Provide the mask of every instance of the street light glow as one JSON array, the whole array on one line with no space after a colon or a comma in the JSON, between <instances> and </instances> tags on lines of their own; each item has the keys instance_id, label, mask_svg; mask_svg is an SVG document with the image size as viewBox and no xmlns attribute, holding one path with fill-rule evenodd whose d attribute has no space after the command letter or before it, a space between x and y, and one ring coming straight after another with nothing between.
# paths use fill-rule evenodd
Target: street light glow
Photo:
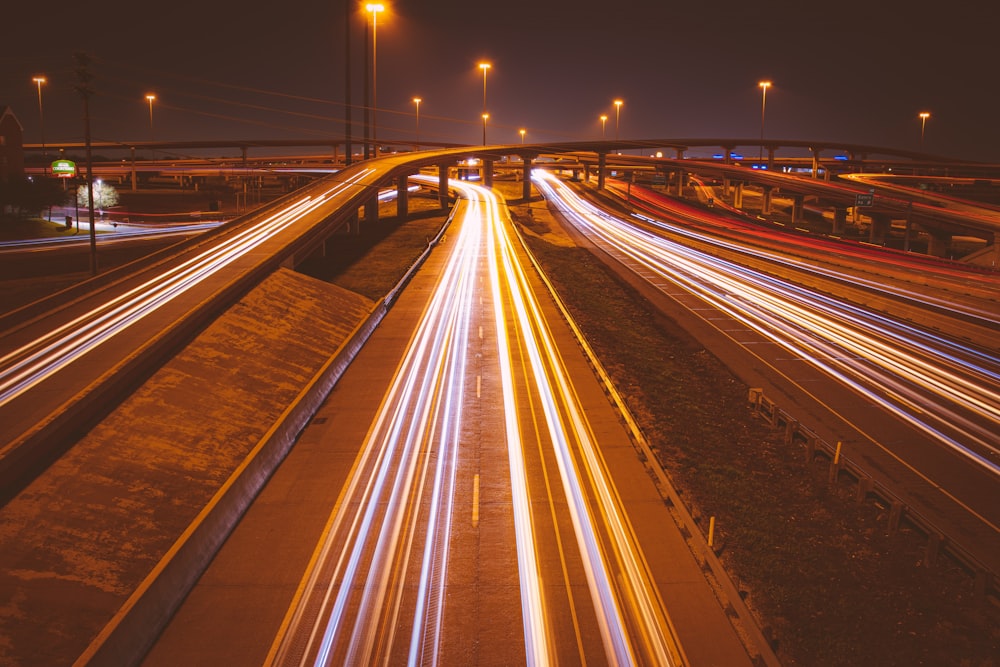
<instances>
[{"instance_id":1,"label":"street light glow","mask_svg":"<svg viewBox=\"0 0 1000 667\"><path fill-rule=\"evenodd\" d=\"M33 77L32 81L37 85L38 95L38 100L40 120L40 128L43 156L46 154L45 145L44 118L42 100L41 86L47 83L46 77L40 75Z\"/></svg>"},{"instance_id":2,"label":"street light glow","mask_svg":"<svg viewBox=\"0 0 1000 667\"><path fill-rule=\"evenodd\" d=\"M416 107L415 122L416 120L416 143L419 148L419 117L420 103L422 102L422 98L418 97L414 97L412 100Z\"/></svg>"},{"instance_id":3,"label":"street light glow","mask_svg":"<svg viewBox=\"0 0 1000 667\"><path fill-rule=\"evenodd\" d=\"M924 132L927 119L931 116L929 112L922 112L918 114L921 121L921 145L923 145L924 139Z\"/></svg>"},{"instance_id":4,"label":"street light glow","mask_svg":"<svg viewBox=\"0 0 1000 667\"><path fill-rule=\"evenodd\" d=\"M616 99L613 103L616 108L616 118L615 139L616 143L618 140L619 133L620 115L620 109L624 102L620 99Z\"/></svg>"},{"instance_id":5,"label":"street light glow","mask_svg":"<svg viewBox=\"0 0 1000 667\"><path fill-rule=\"evenodd\" d=\"M760 146L758 162L758 168L761 168L762 164L763 145L764 137L764 126L766 102L766 89L772 85L771 81L766 80L760 82L758 84L762 91L762 101L761 124Z\"/></svg>"},{"instance_id":6,"label":"street light glow","mask_svg":"<svg viewBox=\"0 0 1000 667\"><path fill-rule=\"evenodd\" d=\"M486 146L486 119L488 116L486 113L487 91L487 71L491 68L491 64L487 62L480 62L479 67L483 72L483 95L482 110L484 122L483 125L483 145Z\"/></svg>"},{"instance_id":7,"label":"street light glow","mask_svg":"<svg viewBox=\"0 0 1000 667\"><path fill-rule=\"evenodd\" d=\"M377 111L377 17L378 13L384 11L384 5L375 3L370 3L366 5L366 10L372 14L372 107L371 111L372 117L372 138L374 146L374 155L378 158L379 148L377 137L377 121L376 117Z\"/></svg>"}]
</instances>

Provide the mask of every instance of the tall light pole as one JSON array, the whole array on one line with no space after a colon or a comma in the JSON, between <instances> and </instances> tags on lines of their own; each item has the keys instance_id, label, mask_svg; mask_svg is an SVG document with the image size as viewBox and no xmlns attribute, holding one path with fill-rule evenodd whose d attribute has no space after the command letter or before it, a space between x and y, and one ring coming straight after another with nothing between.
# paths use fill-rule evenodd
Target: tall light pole
<instances>
[{"instance_id":1,"label":"tall light pole","mask_svg":"<svg viewBox=\"0 0 1000 667\"><path fill-rule=\"evenodd\" d=\"M606 124L608 117L606 114L602 114L599 118L601 122L602 126L602 140L606 139Z\"/></svg>"},{"instance_id":2,"label":"tall light pole","mask_svg":"<svg viewBox=\"0 0 1000 667\"><path fill-rule=\"evenodd\" d=\"M760 143L758 164L758 168L762 168L763 141L764 141L765 114L766 104L766 90L772 85L772 81L762 81L758 84L762 91L762 101Z\"/></svg>"},{"instance_id":3,"label":"tall light pole","mask_svg":"<svg viewBox=\"0 0 1000 667\"><path fill-rule=\"evenodd\" d=\"M921 121L921 131L920 140L921 146L923 146L924 140L924 134L926 122L930 116L930 112L922 112L918 114Z\"/></svg>"},{"instance_id":4,"label":"tall light pole","mask_svg":"<svg viewBox=\"0 0 1000 667\"><path fill-rule=\"evenodd\" d=\"M615 141L617 144L619 136L620 114L620 109L624 102L620 99L616 99L613 103L616 108L616 120Z\"/></svg>"},{"instance_id":5,"label":"tall light pole","mask_svg":"<svg viewBox=\"0 0 1000 667\"><path fill-rule=\"evenodd\" d=\"M521 140L521 144L525 143L524 142L525 137L526 133L526 129L521 128L523 129L519 129L519 132Z\"/></svg>"},{"instance_id":6,"label":"tall light pole","mask_svg":"<svg viewBox=\"0 0 1000 667\"><path fill-rule=\"evenodd\" d=\"M151 144L154 142L153 117L153 103L156 99L156 95L149 92L145 97L148 103L149 111L149 117L150 139ZM155 160L155 149L151 146L151 151L153 159Z\"/></svg>"},{"instance_id":7,"label":"tall light pole","mask_svg":"<svg viewBox=\"0 0 1000 667\"><path fill-rule=\"evenodd\" d=\"M32 79L37 86L41 133L41 141L43 153L43 156L47 155L45 144L44 119L41 88L43 84L47 83L46 77L42 76L37 76Z\"/></svg>"},{"instance_id":8,"label":"tall light pole","mask_svg":"<svg viewBox=\"0 0 1000 667\"><path fill-rule=\"evenodd\" d=\"M415 119L416 125L416 144L419 150L419 126L420 114L419 116L420 103L422 102L422 98L418 97L414 97L413 101L416 107Z\"/></svg>"},{"instance_id":9,"label":"tall light pole","mask_svg":"<svg viewBox=\"0 0 1000 667\"><path fill-rule=\"evenodd\" d=\"M379 148L377 137L377 121L376 117L377 111L377 16L379 12L384 11L384 5L373 3L366 4L366 10L372 14L372 125L372 139L374 146L374 157L378 158Z\"/></svg>"},{"instance_id":10,"label":"tall light pole","mask_svg":"<svg viewBox=\"0 0 1000 667\"><path fill-rule=\"evenodd\" d=\"M491 64L487 62L481 62L479 65L483 72L483 92L482 113L484 121L483 126L483 145L486 145L486 120L488 115L486 111L487 95L487 71L491 68Z\"/></svg>"}]
</instances>

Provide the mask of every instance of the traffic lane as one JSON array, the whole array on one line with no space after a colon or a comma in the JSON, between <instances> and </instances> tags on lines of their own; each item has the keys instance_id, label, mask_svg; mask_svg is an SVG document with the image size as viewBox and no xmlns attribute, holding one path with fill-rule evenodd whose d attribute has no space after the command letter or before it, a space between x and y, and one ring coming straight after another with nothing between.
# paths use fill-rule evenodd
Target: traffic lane
<instances>
[{"instance_id":1,"label":"traffic lane","mask_svg":"<svg viewBox=\"0 0 1000 667\"><path fill-rule=\"evenodd\" d=\"M733 622L723 610L718 598L653 480L653 474L642 461L623 424L621 415L612 403L556 303L548 294L547 288L535 271L529 271L528 276L532 289L539 297L542 314L547 322L578 401L625 512L633 534L689 664L750 665L751 661ZM576 604L590 595L579 588L579 579L571 577ZM536 478L531 488L536 489L545 482ZM526 251L517 243L518 254L524 255ZM552 595L565 595L561 590L553 590ZM551 551L553 544L549 541L546 548ZM545 496L534 502L540 504Z\"/></svg>"},{"instance_id":2,"label":"traffic lane","mask_svg":"<svg viewBox=\"0 0 1000 667\"><path fill-rule=\"evenodd\" d=\"M214 664L264 664L329 518L345 484L433 286L447 250L437 247L349 366L213 560L146 657L143 665Z\"/></svg>"},{"instance_id":3,"label":"traffic lane","mask_svg":"<svg viewBox=\"0 0 1000 667\"><path fill-rule=\"evenodd\" d=\"M254 232L238 226L208 243L198 244L183 255L150 268L88 298L78 300L29 324L5 333L0 343L3 396L0 408L1 437L6 444L4 456L68 410L85 394L92 394L123 365L136 360L165 341L165 332L176 331L188 317L187 328L200 327L216 305L225 305L247 287L235 288L236 280L259 277L273 265L272 257L302 234L296 227L319 225L330 212L342 204L335 196L327 206L307 211L295 206ZM100 402L107 406L119 398L112 394ZM342 188L339 197L347 197L350 190ZM179 341L168 341L167 348L178 345ZM195 261L200 267L182 268Z\"/></svg>"},{"instance_id":4,"label":"traffic lane","mask_svg":"<svg viewBox=\"0 0 1000 667\"><path fill-rule=\"evenodd\" d=\"M748 386L761 387L766 395L828 443L845 442L844 455L858 461L862 469L886 481L903 500L937 526L953 525L958 534L969 537L977 556L985 563L995 563L1000 552L1000 536L991 525L997 525L998 511L995 502L995 480L981 468L977 469L886 415L885 411L788 354L785 349L756 335L744 325L682 288L615 252L603 249L566 222L561 224L582 246L592 248L613 270L715 355ZM792 378L778 369L778 359L785 359ZM916 472L905 461L910 461L921 470ZM929 484L922 471L935 478Z\"/></svg>"}]
</instances>

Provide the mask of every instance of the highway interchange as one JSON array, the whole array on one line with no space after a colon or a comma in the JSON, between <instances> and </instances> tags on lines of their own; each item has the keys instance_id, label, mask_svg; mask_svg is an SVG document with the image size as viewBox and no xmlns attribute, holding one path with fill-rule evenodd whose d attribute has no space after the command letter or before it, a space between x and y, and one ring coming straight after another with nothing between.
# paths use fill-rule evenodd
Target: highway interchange
<instances>
[{"instance_id":1,"label":"highway interchange","mask_svg":"<svg viewBox=\"0 0 1000 667\"><path fill-rule=\"evenodd\" d=\"M513 661L537 664L602 656L611 664L695 664L705 638L688 640L649 552L657 551L641 524L609 470L607 444L582 397L584 380L566 370L573 336L553 333L560 316L519 245L503 206L489 190L455 181L464 209L436 251L439 275L408 299L424 299L378 399L359 426L364 431L314 553L274 634L260 637L275 664L438 660L446 664L470 655L458 627L489 608L501 628ZM642 217L600 211L554 177L536 171L535 186L584 240L678 308L696 313L692 329L721 344L719 355L758 378L775 396L798 402L831 433L841 433L852 455L883 471L902 496L960 539L995 573L1000 520L994 500L1000 465L997 329L997 274L983 271L966 290L963 273L938 264L915 267L932 286L916 292L877 277L856 278L863 257L845 255L834 269L830 249L802 244L792 259L782 236L756 233L686 204L650 200ZM101 290L81 290L59 308L5 319L0 410L4 430L2 468L11 490L20 476L37 474L69 447L70 417L96 409L98 420L137 380L114 381L117 373L142 375L234 297L343 222L336 212L358 207L378 184L400 172L404 158L384 158L320 181L257 214L187 242L142 272L106 276ZM496 596L466 609L448 593L470 590L468 566L485 558L508 565L490 572ZM483 523L506 535L489 552L469 553ZM149 664L170 664L168 648L155 648ZM851 298L830 297L843 284ZM911 270L902 258L893 275ZM937 320L936 334L920 318Z\"/></svg>"}]
</instances>

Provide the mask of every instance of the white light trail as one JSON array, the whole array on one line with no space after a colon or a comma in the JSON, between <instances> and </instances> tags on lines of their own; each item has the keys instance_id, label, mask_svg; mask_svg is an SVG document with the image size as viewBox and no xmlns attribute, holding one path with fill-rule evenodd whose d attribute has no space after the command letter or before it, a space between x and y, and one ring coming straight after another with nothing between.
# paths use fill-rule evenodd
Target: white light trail
<instances>
[{"instance_id":1,"label":"white light trail","mask_svg":"<svg viewBox=\"0 0 1000 667\"><path fill-rule=\"evenodd\" d=\"M338 184L318 196L303 198L232 236L220 244L70 321L27 344L0 357L0 406L4 405L143 318L247 254L333 197L354 186L372 170L363 170L348 180Z\"/></svg>"},{"instance_id":2,"label":"white light trail","mask_svg":"<svg viewBox=\"0 0 1000 667\"><path fill-rule=\"evenodd\" d=\"M862 395L989 472L1000 475L1000 361L990 355L913 327L902 321L857 307L695 250L595 209L552 176L536 170L532 177L547 196L559 201L565 215L579 228L617 253L668 279Z\"/></svg>"}]
</instances>

